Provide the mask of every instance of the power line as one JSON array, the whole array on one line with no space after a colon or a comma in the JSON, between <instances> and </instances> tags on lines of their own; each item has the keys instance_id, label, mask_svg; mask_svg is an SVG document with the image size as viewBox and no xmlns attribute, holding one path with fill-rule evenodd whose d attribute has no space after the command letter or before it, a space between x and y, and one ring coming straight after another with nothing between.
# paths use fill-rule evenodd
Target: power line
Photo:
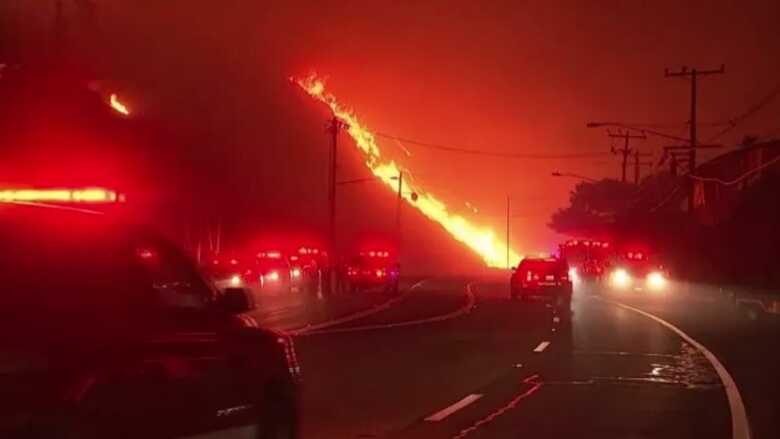
<instances>
[{"instance_id":1,"label":"power line","mask_svg":"<svg viewBox=\"0 0 780 439\"><path fill-rule=\"evenodd\" d=\"M725 186L730 186L738 183L749 176L766 168L770 166L775 163L780 161L780 156L779 156L755 168L748 171L744 174L733 180L729 181L725 181L719 178L715 177L700 177L692 175L688 175L691 179L704 182L713 182L718 183Z\"/></svg>"},{"instance_id":2,"label":"power line","mask_svg":"<svg viewBox=\"0 0 780 439\"><path fill-rule=\"evenodd\" d=\"M662 200L659 204L654 207L650 209L650 212L654 212L656 211L667 204L668 202L672 200L675 195L683 188L683 185L677 185L669 194L667 197Z\"/></svg>"},{"instance_id":3,"label":"power line","mask_svg":"<svg viewBox=\"0 0 780 439\"><path fill-rule=\"evenodd\" d=\"M736 128L738 124L742 122L755 114L772 102L780 93L780 84L778 84L772 91L761 99L755 104L751 106L743 113L733 118L728 121L728 126L706 141L710 142L726 134Z\"/></svg>"},{"instance_id":4,"label":"power line","mask_svg":"<svg viewBox=\"0 0 780 439\"><path fill-rule=\"evenodd\" d=\"M485 151L477 149L433 143L424 142L380 132L374 132L375 136L437 150L455 153L473 155L519 159L588 159L596 157L604 157L609 155L609 153L578 153L556 154L528 153L514 153L494 151Z\"/></svg>"}]
</instances>

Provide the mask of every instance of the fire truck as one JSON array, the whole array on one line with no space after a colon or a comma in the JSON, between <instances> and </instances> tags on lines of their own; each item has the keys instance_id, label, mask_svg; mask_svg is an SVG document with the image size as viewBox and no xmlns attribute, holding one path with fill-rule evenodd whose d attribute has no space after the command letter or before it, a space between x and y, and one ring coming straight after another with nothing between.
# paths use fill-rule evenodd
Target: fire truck
<instances>
[{"instance_id":1,"label":"fire truck","mask_svg":"<svg viewBox=\"0 0 780 439\"><path fill-rule=\"evenodd\" d=\"M670 290L670 276L668 268L662 264L658 255L654 255L646 249L627 248L615 253L603 283L609 291L618 292L625 292L629 291L662 293Z\"/></svg>"},{"instance_id":2,"label":"fire truck","mask_svg":"<svg viewBox=\"0 0 780 439\"><path fill-rule=\"evenodd\" d=\"M569 276L573 281L600 282L609 268L610 258L614 251L614 247L612 243L608 241L593 240L585 239L573 239L567 241L559 246L559 252L561 257L569 262Z\"/></svg>"}]
</instances>

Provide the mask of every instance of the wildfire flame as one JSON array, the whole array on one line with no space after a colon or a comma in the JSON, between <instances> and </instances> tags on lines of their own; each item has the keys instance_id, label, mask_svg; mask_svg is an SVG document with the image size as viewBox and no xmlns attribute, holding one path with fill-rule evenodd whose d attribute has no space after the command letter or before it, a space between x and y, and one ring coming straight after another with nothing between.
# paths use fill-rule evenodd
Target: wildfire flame
<instances>
[{"instance_id":1,"label":"wildfire flame","mask_svg":"<svg viewBox=\"0 0 780 439\"><path fill-rule=\"evenodd\" d=\"M404 181L403 198L427 217L443 226L446 231L459 241L481 256L485 263L491 267L505 267L508 249L504 242L489 228L476 226L462 216L450 213L445 203L413 182ZM291 79L315 99L327 105L336 117L346 122L348 134L352 137L356 145L365 155L365 163L372 173L382 181L392 190L397 190L397 177L400 172L399 166L392 160L383 160L373 133L360 123L354 111L345 108L339 103L334 95L326 91L324 80L313 74L305 78ZM515 264L521 257L509 248L509 264ZM418 195L417 200L412 200L412 192Z\"/></svg>"},{"instance_id":2,"label":"wildfire flame","mask_svg":"<svg viewBox=\"0 0 780 439\"><path fill-rule=\"evenodd\" d=\"M130 115L130 112L126 105L121 102L115 93L111 93L109 100L109 103L112 109L121 114L126 116Z\"/></svg>"}]
</instances>

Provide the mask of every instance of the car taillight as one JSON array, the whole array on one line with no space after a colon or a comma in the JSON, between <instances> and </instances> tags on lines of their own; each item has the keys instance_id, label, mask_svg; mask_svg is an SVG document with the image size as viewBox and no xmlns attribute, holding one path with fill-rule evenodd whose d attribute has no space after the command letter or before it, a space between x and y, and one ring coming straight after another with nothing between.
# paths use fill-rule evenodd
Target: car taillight
<instances>
[{"instance_id":1,"label":"car taillight","mask_svg":"<svg viewBox=\"0 0 780 439\"><path fill-rule=\"evenodd\" d=\"M379 269L377 270L376 271L376 276L382 278L380 277L384 277L386 275L386 271L383 269Z\"/></svg>"},{"instance_id":2,"label":"car taillight","mask_svg":"<svg viewBox=\"0 0 780 439\"><path fill-rule=\"evenodd\" d=\"M298 268L293 268L291 271L291 276L295 278L297 278L301 276L301 270Z\"/></svg>"}]
</instances>

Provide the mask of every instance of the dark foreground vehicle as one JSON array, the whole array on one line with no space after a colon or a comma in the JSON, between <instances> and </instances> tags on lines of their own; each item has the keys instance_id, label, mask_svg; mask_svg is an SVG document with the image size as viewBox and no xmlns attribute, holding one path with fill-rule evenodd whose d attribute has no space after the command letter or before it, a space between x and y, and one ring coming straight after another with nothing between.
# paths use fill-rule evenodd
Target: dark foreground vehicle
<instances>
[{"instance_id":1,"label":"dark foreground vehicle","mask_svg":"<svg viewBox=\"0 0 780 439\"><path fill-rule=\"evenodd\" d=\"M572 282L569 276L569 267L565 260L556 258L524 258L513 273L510 282L511 299L519 298L523 300L527 300L532 297L542 297L553 300L559 303L568 303L571 299L573 289Z\"/></svg>"},{"instance_id":2,"label":"dark foreground vehicle","mask_svg":"<svg viewBox=\"0 0 780 439\"><path fill-rule=\"evenodd\" d=\"M297 438L297 364L289 338L259 328L243 313L254 306L243 289L228 289L220 293L201 277L194 264L174 247L143 229L119 224L105 216L51 208L0 204L0 267L1 277L0 313L0 438L113 438L208 437L219 432L232 434L224 437Z\"/></svg>"}]
</instances>

